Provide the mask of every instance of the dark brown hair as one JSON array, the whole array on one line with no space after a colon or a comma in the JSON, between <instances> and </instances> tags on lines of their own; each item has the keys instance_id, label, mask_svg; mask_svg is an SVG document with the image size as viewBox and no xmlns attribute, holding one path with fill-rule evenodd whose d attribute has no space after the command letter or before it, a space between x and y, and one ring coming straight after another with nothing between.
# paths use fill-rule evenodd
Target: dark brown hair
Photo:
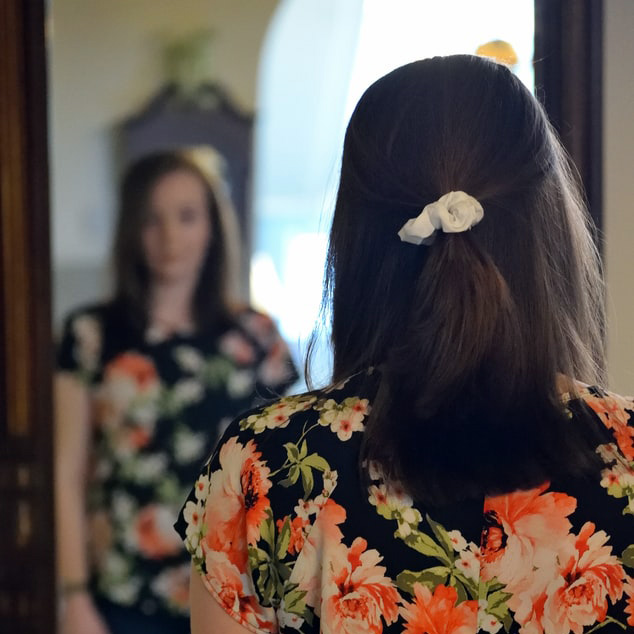
<instances>
[{"instance_id":1,"label":"dark brown hair","mask_svg":"<svg viewBox=\"0 0 634 634\"><path fill-rule=\"evenodd\" d=\"M422 60L398 68L370 86L357 105L346 132L339 189L330 236L324 301L332 309L333 383L376 366L381 381L367 423L361 460L378 460L389 477L401 480L417 497L435 503L531 486L562 473L583 473L596 468L596 432L590 415L572 429L562 404L558 376L574 391L573 378L590 383L602 382L604 370L603 288L598 255L578 186L561 147L538 102L507 67L476 56L460 55ZM402 243L396 234L408 218L417 216L422 208L450 191L464 191L477 199L484 208L484 220L467 233L437 235L433 245L426 247Z\"/></svg>"},{"instance_id":2,"label":"dark brown hair","mask_svg":"<svg viewBox=\"0 0 634 634\"><path fill-rule=\"evenodd\" d=\"M113 304L119 314L132 326L142 332L147 326L150 275L142 249L141 235L151 193L156 184L165 176L176 171L186 171L196 176L204 187L211 224L211 242L199 276L193 299L193 313L197 328L203 331L214 328L231 320L234 281L237 277L236 239L232 209L224 193L221 182L206 172L184 152L167 151L144 156L129 167L123 177L120 189L119 210L114 245L114 268L115 286Z\"/></svg>"}]
</instances>

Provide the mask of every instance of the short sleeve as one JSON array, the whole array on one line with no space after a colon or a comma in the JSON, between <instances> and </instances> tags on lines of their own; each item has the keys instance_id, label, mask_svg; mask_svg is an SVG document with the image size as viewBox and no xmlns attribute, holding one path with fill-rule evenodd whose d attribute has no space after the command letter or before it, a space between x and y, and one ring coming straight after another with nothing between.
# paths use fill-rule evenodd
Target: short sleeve
<instances>
[{"instance_id":1,"label":"short sleeve","mask_svg":"<svg viewBox=\"0 0 634 634\"><path fill-rule=\"evenodd\" d=\"M84 382L91 383L95 375L98 371L101 359L103 333L102 322L98 315L87 312L75 312L65 319L57 350L56 362L57 370L71 372Z\"/></svg>"},{"instance_id":2,"label":"short sleeve","mask_svg":"<svg viewBox=\"0 0 634 634\"><path fill-rule=\"evenodd\" d=\"M244 317L243 322L246 330L257 343L263 352L256 369L256 381L258 388L258 392L268 398L275 398L284 394L288 388L300 378L288 346L280 334L273 320L267 315L254 311L249 311Z\"/></svg>"},{"instance_id":3,"label":"short sleeve","mask_svg":"<svg viewBox=\"0 0 634 634\"><path fill-rule=\"evenodd\" d=\"M207 589L229 616L254 633L278 632L274 602L263 597L256 588L250 564L259 538L260 529L270 514L266 494L270 485L268 470L253 439L244 442L238 437L225 435L225 439L199 477L182 510L175 526L192 558L193 563ZM243 491L244 482L250 483L248 496ZM227 432L237 429L232 424Z\"/></svg>"}]
</instances>

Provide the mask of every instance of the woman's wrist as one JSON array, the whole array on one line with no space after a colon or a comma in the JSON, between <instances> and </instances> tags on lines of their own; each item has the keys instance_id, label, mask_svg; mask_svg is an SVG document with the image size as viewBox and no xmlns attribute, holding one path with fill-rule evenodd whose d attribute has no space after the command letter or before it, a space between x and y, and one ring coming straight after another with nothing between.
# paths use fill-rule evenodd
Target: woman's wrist
<instances>
[{"instance_id":1,"label":"woman's wrist","mask_svg":"<svg viewBox=\"0 0 634 634\"><path fill-rule=\"evenodd\" d=\"M84 579L78 579L76 580L66 580L61 582L60 587L60 595L62 599L67 599L71 596L88 593L88 582Z\"/></svg>"}]
</instances>

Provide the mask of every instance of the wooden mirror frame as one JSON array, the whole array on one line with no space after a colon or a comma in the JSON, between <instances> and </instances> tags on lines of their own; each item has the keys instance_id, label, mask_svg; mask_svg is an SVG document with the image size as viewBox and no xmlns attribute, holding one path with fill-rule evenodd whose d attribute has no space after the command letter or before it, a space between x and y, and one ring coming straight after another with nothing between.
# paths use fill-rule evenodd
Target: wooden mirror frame
<instances>
[{"instance_id":1,"label":"wooden mirror frame","mask_svg":"<svg viewBox=\"0 0 634 634\"><path fill-rule=\"evenodd\" d=\"M564 145L576 165L585 189L589 210L598 229L602 229L602 125L603 14L604 0L535 0L535 76L536 94L544 105L551 121L560 135Z\"/></svg>"},{"instance_id":2,"label":"wooden mirror frame","mask_svg":"<svg viewBox=\"0 0 634 634\"><path fill-rule=\"evenodd\" d=\"M0 275L0 632L53 632L55 628L55 602L51 391L52 349L50 302L50 275L47 134L46 66L44 4L38 0L2 0L0 7Z\"/></svg>"},{"instance_id":3,"label":"wooden mirror frame","mask_svg":"<svg viewBox=\"0 0 634 634\"><path fill-rule=\"evenodd\" d=\"M45 0L3 0L0 5L0 264L0 630L21 634L54 632L56 618L53 501L52 436L52 352L47 138L47 107L45 25ZM545 106L584 178L593 215L601 226L601 41L603 0L535 0L536 22L536 84L545 97Z\"/></svg>"}]
</instances>

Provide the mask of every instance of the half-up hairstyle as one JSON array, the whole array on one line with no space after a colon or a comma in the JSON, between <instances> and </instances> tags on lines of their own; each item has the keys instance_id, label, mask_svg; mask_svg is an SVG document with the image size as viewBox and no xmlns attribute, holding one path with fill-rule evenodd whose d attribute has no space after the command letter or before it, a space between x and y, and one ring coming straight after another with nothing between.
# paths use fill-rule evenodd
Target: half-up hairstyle
<instances>
[{"instance_id":1,"label":"half-up hairstyle","mask_svg":"<svg viewBox=\"0 0 634 634\"><path fill-rule=\"evenodd\" d=\"M561 399L562 390L575 391L574 379L597 385L604 379L604 334L603 289L599 258L580 191L568 161L539 103L506 67L476 56L461 55L421 60L396 69L367 88L352 116L345 137L340 184L330 237L324 301L332 310L333 382L376 367L380 383L366 426L361 461L377 460L389 478L400 480L419 499L437 503L533 486L558 475L587 473L597 468L595 419L581 411L573 429ZM401 243L396 232L425 206L451 191L463 191L477 199L484 208L484 219L469 231L458 234L438 234L431 247Z\"/></svg>"},{"instance_id":2,"label":"half-up hairstyle","mask_svg":"<svg viewBox=\"0 0 634 634\"><path fill-rule=\"evenodd\" d=\"M114 243L114 269L115 287L112 305L118 318L122 319L127 325L142 333L147 326L149 305L150 275L142 248L142 232L152 191L162 178L175 172L185 171L199 179L204 189L211 226L211 241L200 272L193 299L193 314L197 328L201 331L213 330L231 322L236 291L238 242L237 226L233 209L220 176L207 172L185 151L165 151L147 155L139 159L129 167L123 177L120 189L119 210Z\"/></svg>"}]
</instances>

